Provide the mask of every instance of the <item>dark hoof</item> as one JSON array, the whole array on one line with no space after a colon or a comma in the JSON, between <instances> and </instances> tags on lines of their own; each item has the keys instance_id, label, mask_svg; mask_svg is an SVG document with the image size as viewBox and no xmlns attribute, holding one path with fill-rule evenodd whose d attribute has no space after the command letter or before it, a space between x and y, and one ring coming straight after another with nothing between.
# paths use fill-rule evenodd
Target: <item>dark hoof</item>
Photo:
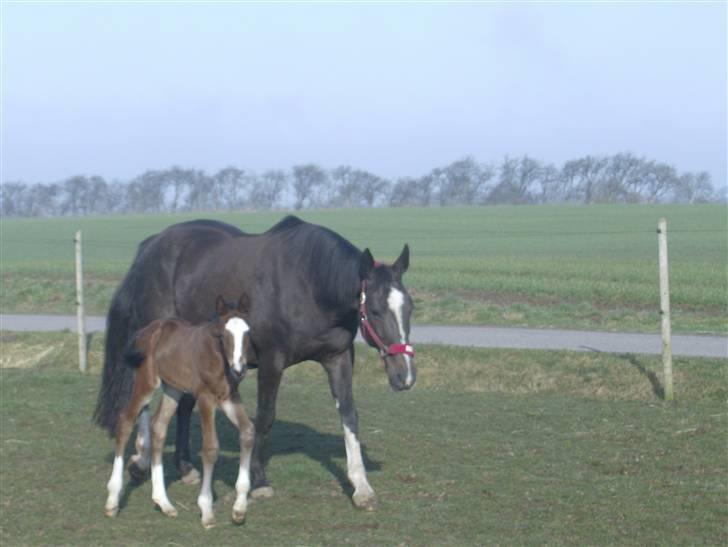
<instances>
[{"instance_id":1,"label":"dark hoof","mask_svg":"<svg viewBox=\"0 0 728 547\"><path fill-rule=\"evenodd\" d=\"M127 467L130 477L133 481L138 482L142 482L147 479L150 470L141 468L136 462L130 461Z\"/></svg>"},{"instance_id":2,"label":"dark hoof","mask_svg":"<svg viewBox=\"0 0 728 547\"><path fill-rule=\"evenodd\" d=\"M181 476L181 482L186 485L195 485L200 483L200 473L194 468L190 468L186 473Z\"/></svg>"}]
</instances>

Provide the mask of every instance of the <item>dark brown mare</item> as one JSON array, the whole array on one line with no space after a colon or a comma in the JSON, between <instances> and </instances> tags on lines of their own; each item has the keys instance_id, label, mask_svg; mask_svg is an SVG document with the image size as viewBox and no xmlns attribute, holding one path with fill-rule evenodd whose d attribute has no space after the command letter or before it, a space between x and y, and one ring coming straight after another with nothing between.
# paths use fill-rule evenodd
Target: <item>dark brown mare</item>
<instances>
[{"instance_id":1,"label":"dark brown mare","mask_svg":"<svg viewBox=\"0 0 728 547\"><path fill-rule=\"evenodd\" d=\"M231 225L206 219L176 224L142 242L129 270L113 298L108 314L104 372L95 417L98 424L114 432L121 402L131 389L132 371L122 362L123 349L132 333L159 318L176 316L195 324L208 320L210 303L218 293L231 300L244 292L251 296L251 340L254 356L248 366L258 368L256 435L251 463L252 497L269 496L273 491L265 477L263 443L275 420L276 401L283 372L289 366L309 359L321 363L327 374L331 391L342 420L347 458L347 474L354 488L352 499L357 508L373 509L377 500L366 476L358 434L358 420L352 389L355 335L361 323L367 343L378 349L392 388L397 392L413 387L417 375L409 336L412 301L402 281L409 264L409 249L406 245L393 265L376 263L368 249L362 251L331 230L288 216L265 233L248 235ZM184 480L198 475L190 463L189 428L194 399L185 395L179 400L175 460ZM147 443L142 442L136 470L145 473L149 465ZM142 412L139 422L139 438L148 438L148 413Z\"/></svg>"},{"instance_id":2,"label":"dark brown mare","mask_svg":"<svg viewBox=\"0 0 728 547\"><path fill-rule=\"evenodd\" d=\"M123 486L123 456L128 439L141 410L147 407L155 390L162 385L163 395L159 407L152 421L151 450L152 499L167 516L177 516L177 511L167 497L162 462L162 453L168 425L177 408L180 397L184 392L193 395L198 402L200 414L203 443L202 455L203 465L202 487L197 501L202 514L201 520L204 527L211 527L215 521L212 504L213 498L211 486L213 469L218 455L219 445L215 427L215 410L219 406L239 431L240 463L236 487L237 497L232 510L232 518L237 523L243 522L246 513L248 492L250 488L249 469L254 437L254 426L247 416L236 388L246 371L249 348L249 305L247 296L243 293L236 309L227 306L221 295L216 300L216 316L212 321L195 327L180 319L155 320L135 335L126 354L127 363L136 370L131 393L118 418L115 435L116 443L112 475L107 485L108 496L105 508L106 514L113 518L118 512L119 496Z\"/></svg>"}]
</instances>

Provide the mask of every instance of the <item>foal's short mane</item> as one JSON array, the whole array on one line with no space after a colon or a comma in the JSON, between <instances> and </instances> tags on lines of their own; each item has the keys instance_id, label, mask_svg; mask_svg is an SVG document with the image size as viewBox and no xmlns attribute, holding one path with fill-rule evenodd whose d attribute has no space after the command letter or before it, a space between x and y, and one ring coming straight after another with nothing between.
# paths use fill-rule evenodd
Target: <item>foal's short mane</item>
<instances>
[{"instance_id":1,"label":"foal's short mane","mask_svg":"<svg viewBox=\"0 0 728 547\"><path fill-rule=\"evenodd\" d=\"M294 216L287 216L269 230L267 234L278 237L285 246L284 254L297 266L299 273L303 273L311 283L315 294L321 303L333 309L350 306L355 301L359 286L359 264L361 252L347 240L327 228L305 222Z\"/></svg>"}]
</instances>

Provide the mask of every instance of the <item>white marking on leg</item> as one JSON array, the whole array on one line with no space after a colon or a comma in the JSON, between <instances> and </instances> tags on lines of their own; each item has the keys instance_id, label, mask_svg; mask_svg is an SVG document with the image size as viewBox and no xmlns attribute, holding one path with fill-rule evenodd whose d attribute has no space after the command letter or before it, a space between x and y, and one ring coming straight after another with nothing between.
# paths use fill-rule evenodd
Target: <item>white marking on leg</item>
<instances>
[{"instance_id":1,"label":"white marking on leg","mask_svg":"<svg viewBox=\"0 0 728 547\"><path fill-rule=\"evenodd\" d=\"M239 428L238 420L236 411L235 406L230 399L226 399L220 403L220 407L229 420L231 421L236 428Z\"/></svg>"},{"instance_id":2,"label":"white marking on leg","mask_svg":"<svg viewBox=\"0 0 728 547\"><path fill-rule=\"evenodd\" d=\"M247 323L242 318L234 317L227 321L225 325L225 329L232 334L234 340L233 359L233 367L237 373L242 372L242 367L246 364L245 357L243 354L243 340L244 336L250 329Z\"/></svg>"},{"instance_id":3,"label":"white marking on leg","mask_svg":"<svg viewBox=\"0 0 728 547\"><path fill-rule=\"evenodd\" d=\"M198 506L201 511L201 521L203 526L207 528L213 526L215 522L212 503L213 499L211 486L214 464L205 462L203 465L203 477L201 490L197 500Z\"/></svg>"},{"instance_id":4,"label":"white marking on leg","mask_svg":"<svg viewBox=\"0 0 728 547\"><path fill-rule=\"evenodd\" d=\"M247 508L247 499L250 488L250 474L249 474L251 454L252 450L246 450L241 459L239 469L239 473L236 482L236 491L237 497L233 507L233 518L235 522L241 522L244 518Z\"/></svg>"},{"instance_id":5,"label":"white marking on leg","mask_svg":"<svg viewBox=\"0 0 728 547\"><path fill-rule=\"evenodd\" d=\"M153 464L151 468L152 488L152 499L160 508L162 512L170 516L176 516L177 512L167 496L164 480L164 473L162 463L158 464Z\"/></svg>"},{"instance_id":6,"label":"white marking on leg","mask_svg":"<svg viewBox=\"0 0 728 547\"><path fill-rule=\"evenodd\" d=\"M105 509L108 516L114 516L118 510L119 500L119 496L123 486L123 473L124 469L123 462L123 456L116 456L114 459L111 477L107 484L108 496Z\"/></svg>"},{"instance_id":7,"label":"white marking on leg","mask_svg":"<svg viewBox=\"0 0 728 547\"><path fill-rule=\"evenodd\" d=\"M400 338L400 342L403 344L407 344L403 323L403 316L404 294L396 288L391 288L387 299L388 305L395 317L397 322ZM413 382L411 359L409 355L403 354L407 368L407 374L405 382L405 386L411 386Z\"/></svg>"},{"instance_id":8,"label":"white marking on leg","mask_svg":"<svg viewBox=\"0 0 728 547\"><path fill-rule=\"evenodd\" d=\"M338 400L339 399L335 399L335 404L337 411L340 407L340 404Z\"/></svg>"},{"instance_id":9,"label":"white marking on leg","mask_svg":"<svg viewBox=\"0 0 728 547\"><path fill-rule=\"evenodd\" d=\"M355 434L345 425L343 425L347 458L347 475L355 490L353 497L356 504L359 505L365 503L374 497L374 493L367 480L366 471L363 463L360 444Z\"/></svg>"}]
</instances>

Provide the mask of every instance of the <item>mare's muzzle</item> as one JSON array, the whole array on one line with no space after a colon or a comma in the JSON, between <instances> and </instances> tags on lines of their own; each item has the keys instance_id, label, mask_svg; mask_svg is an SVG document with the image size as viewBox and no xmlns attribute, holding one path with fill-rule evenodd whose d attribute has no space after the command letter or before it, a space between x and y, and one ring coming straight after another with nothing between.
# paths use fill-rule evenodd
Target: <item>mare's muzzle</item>
<instances>
[{"instance_id":1,"label":"mare's muzzle","mask_svg":"<svg viewBox=\"0 0 728 547\"><path fill-rule=\"evenodd\" d=\"M383 361L390 385L394 391L403 391L412 388L416 380L416 370L413 347L407 344L409 350L405 351L397 351L383 355Z\"/></svg>"}]
</instances>

